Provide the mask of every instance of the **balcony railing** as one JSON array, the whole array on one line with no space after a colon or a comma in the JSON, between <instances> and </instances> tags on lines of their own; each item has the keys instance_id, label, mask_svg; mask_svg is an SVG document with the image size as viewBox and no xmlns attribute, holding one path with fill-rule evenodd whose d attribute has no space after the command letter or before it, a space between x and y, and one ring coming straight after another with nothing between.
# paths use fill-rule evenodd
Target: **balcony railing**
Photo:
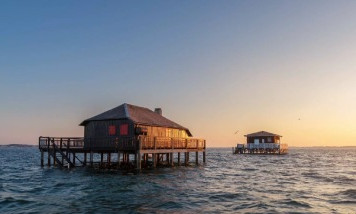
<instances>
[{"instance_id":1,"label":"balcony railing","mask_svg":"<svg viewBox=\"0 0 356 214\"><path fill-rule=\"evenodd\" d=\"M247 143L249 144L245 145L245 148L250 149L281 149L279 148L284 149L288 148L288 145L286 144L269 143L259 143L261 144Z\"/></svg>"},{"instance_id":2,"label":"balcony railing","mask_svg":"<svg viewBox=\"0 0 356 214\"><path fill-rule=\"evenodd\" d=\"M51 148L51 150L54 146L54 145L60 149L79 148L83 148L84 146L84 138L78 137L39 137L39 148L42 149L47 149Z\"/></svg>"},{"instance_id":3,"label":"balcony railing","mask_svg":"<svg viewBox=\"0 0 356 214\"><path fill-rule=\"evenodd\" d=\"M205 149L206 147L206 143L204 139L190 138L176 138L162 137L158 137L140 136L139 139L140 145L140 149L144 150L147 149Z\"/></svg>"},{"instance_id":4,"label":"balcony railing","mask_svg":"<svg viewBox=\"0 0 356 214\"><path fill-rule=\"evenodd\" d=\"M97 150L103 150L107 149L114 150L145 150L168 149L206 149L206 142L204 139L190 138L180 138L160 137L141 136L137 137L114 137L92 138L80 138L76 137L72 138L66 137L61 138L59 137L39 137L39 149L51 149L55 146L60 149L74 149Z\"/></svg>"}]
</instances>

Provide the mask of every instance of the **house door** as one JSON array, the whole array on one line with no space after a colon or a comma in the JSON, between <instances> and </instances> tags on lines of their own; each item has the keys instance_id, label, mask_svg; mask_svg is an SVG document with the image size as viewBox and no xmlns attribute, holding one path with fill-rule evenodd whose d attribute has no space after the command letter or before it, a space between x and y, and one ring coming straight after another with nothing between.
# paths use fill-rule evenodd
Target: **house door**
<instances>
[{"instance_id":1,"label":"house door","mask_svg":"<svg viewBox=\"0 0 356 214\"><path fill-rule=\"evenodd\" d=\"M259 139L254 139L254 143L255 145L259 145Z\"/></svg>"}]
</instances>

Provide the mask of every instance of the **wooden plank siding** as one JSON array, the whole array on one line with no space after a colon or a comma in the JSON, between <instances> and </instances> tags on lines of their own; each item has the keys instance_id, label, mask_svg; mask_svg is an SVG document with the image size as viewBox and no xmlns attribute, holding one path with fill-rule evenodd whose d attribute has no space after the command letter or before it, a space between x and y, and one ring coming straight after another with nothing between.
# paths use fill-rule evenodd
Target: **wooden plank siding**
<instances>
[{"instance_id":1,"label":"wooden plank siding","mask_svg":"<svg viewBox=\"0 0 356 214\"><path fill-rule=\"evenodd\" d=\"M255 138L256 139L259 139L259 142L262 143L262 142L267 143L279 143L280 141L280 137L278 136L259 136L257 137L247 137L247 143L254 143Z\"/></svg>"},{"instance_id":2,"label":"wooden plank siding","mask_svg":"<svg viewBox=\"0 0 356 214\"><path fill-rule=\"evenodd\" d=\"M173 128L153 126L142 125L133 123L131 120L127 119L125 120L115 120L95 121L91 121L85 125L84 132L84 136L85 148L106 149L115 148L117 143L119 140L123 142L128 138L132 139L139 136L135 132L136 128L143 128L147 130L146 135L150 137L159 137L182 138L188 138L188 133L184 130L177 129ZM120 125L124 124L128 124L128 135L120 135ZM115 126L116 131L114 135L109 134L109 126Z\"/></svg>"},{"instance_id":3,"label":"wooden plank siding","mask_svg":"<svg viewBox=\"0 0 356 214\"><path fill-rule=\"evenodd\" d=\"M91 121L85 125L84 132L84 136L85 148L98 149L108 149L116 147L115 141L119 138L132 138L134 135L134 125L132 121L128 120L107 120L103 121ZM128 124L128 134L124 136L120 135L120 125L124 124ZM115 126L115 130L116 130L115 134L111 135L110 136L109 129L110 126Z\"/></svg>"}]
</instances>

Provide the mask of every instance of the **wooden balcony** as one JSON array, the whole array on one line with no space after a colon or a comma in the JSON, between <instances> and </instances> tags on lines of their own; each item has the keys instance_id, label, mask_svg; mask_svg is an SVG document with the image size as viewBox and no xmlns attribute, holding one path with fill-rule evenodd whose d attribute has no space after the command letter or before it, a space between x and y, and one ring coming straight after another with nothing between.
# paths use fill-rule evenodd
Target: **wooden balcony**
<instances>
[{"instance_id":1,"label":"wooden balcony","mask_svg":"<svg viewBox=\"0 0 356 214\"><path fill-rule=\"evenodd\" d=\"M248 143L245 147L245 148L250 149L275 149L286 148L289 146L286 144L268 143L259 143L261 144Z\"/></svg>"},{"instance_id":2,"label":"wooden balcony","mask_svg":"<svg viewBox=\"0 0 356 214\"><path fill-rule=\"evenodd\" d=\"M41 137L43 136L39 137L39 147L40 151L42 149L46 150L53 149L55 146L57 149L64 150L82 150L84 147L84 138L80 137Z\"/></svg>"},{"instance_id":3,"label":"wooden balcony","mask_svg":"<svg viewBox=\"0 0 356 214\"><path fill-rule=\"evenodd\" d=\"M200 151L205 150L206 146L206 142L204 139L192 138L180 138L160 137L140 136L137 138L131 138L133 137L125 138L86 138L86 139L78 137L39 137L39 149L47 150L52 149L55 147L60 150L93 151L100 151L104 150L107 151L111 150L113 151L154 150L196 150Z\"/></svg>"},{"instance_id":4,"label":"wooden balcony","mask_svg":"<svg viewBox=\"0 0 356 214\"><path fill-rule=\"evenodd\" d=\"M151 137L147 136L138 136L138 137L116 138L118 137L106 138L54 137L39 137L39 147L41 154L41 166L44 166L44 153L47 153L48 165L49 167L51 164L51 159L53 159L53 164L58 166L71 168L76 166L76 161L79 161L84 167L87 163L87 154L91 155L89 161L91 167L94 163L94 154L100 154L100 165L102 166L104 162L104 154L108 155L106 165L111 166L111 154L117 153L118 156L116 168L120 168L122 166L131 166L130 155L134 157L135 164L137 169L141 169L141 164L147 167L150 160L154 169L159 164L166 162L170 166L174 166L174 158L173 154L177 153L178 160L176 164L180 165L181 161L181 153L184 154L184 165L189 165L189 153L195 153L196 163L198 165L199 152L203 152L203 161L205 164L206 158L206 143L205 139L189 138ZM166 157L166 161L163 161L164 157ZM82 156L82 160L78 159Z\"/></svg>"},{"instance_id":5,"label":"wooden balcony","mask_svg":"<svg viewBox=\"0 0 356 214\"><path fill-rule=\"evenodd\" d=\"M236 154L287 154L288 152L288 146L287 144L273 143L262 143L256 144L252 143L249 143L245 144L237 144L237 146L232 148L233 153Z\"/></svg>"}]
</instances>

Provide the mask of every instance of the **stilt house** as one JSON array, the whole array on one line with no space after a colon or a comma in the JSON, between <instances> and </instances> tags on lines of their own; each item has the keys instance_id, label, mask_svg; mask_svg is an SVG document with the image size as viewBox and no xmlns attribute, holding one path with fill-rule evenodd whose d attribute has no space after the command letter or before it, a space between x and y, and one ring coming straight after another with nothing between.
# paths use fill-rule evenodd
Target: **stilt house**
<instances>
[{"instance_id":1,"label":"stilt house","mask_svg":"<svg viewBox=\"0 0 356 214\"><path fill-rule=\"evenodd\" d=\"M243 153L256 154L284 154L288 152L288 145L286 144L281 144L281 135L275 134L269 132L263 131L259 131L261 132L257 132L245 135L247 139L247 143L246 145L242 144L238 144L236 148L233 148L233 152L243 154Z\"/></svg>"},{"instance_id":2,"label":"stilt house","mask_svg":"<svg viewBox=\"0 0 356 214\"><path fill-rule=\"evenodd\" d=\"M83 161L79 161L85 166L87 162L87 154L90 153L90 165L93 165L93 154L101 154L101 165L103 162L103 155L107 154L108 165L111 165L111 154L117 153L118 157L117 168L122 164L126 165L130 163L130 156L134 156L136 166L139 170L142 164L148 167L150 160L154 168L158 164L163 163L163 156L166 156L166 161L170 166L174 166L174 160L177 159L178 165L181 163L181 153L184 153L184 162L186 166L189 162L189 153L194 151L196 158L196 163L198 164L199 151L203 153L203 162L205 162L206 141L203 139L192 138L191 132L186 128L162 116L162 111L159 107L153 111L147 108L136 106L125 103L117 107L83 121L80 125L84 127L84 138L74 138L64 137L60 138L39 136L39 148L41 152L41 164L43 167L44 155L47 151L48 165L52 162L50 156L53 156L53 162L62 166L73 167L78 159L77 154L83 154ZM173 153L177 154L176 158ZM62 157L59 160L58 156ZM72 160L70 157L72 153Z\"/></svg>"}]
</instances>

